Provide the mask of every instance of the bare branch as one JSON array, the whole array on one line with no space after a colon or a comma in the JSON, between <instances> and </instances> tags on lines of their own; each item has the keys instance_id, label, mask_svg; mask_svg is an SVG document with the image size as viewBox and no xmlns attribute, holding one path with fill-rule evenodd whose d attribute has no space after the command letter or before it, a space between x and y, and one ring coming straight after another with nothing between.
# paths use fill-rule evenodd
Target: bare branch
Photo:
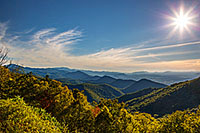
<instances>
[{"instance_id":1,"label":"bare branch","mask_svg":"<svg viewBox=\"0 0 200 133\"><path fill-rule=\"evenodd\" d=\"M7 63L8 59L8 49L3 47L1 47L0 50L0 66L4 65L3 64Z\"/></svg>"}]
</instances>

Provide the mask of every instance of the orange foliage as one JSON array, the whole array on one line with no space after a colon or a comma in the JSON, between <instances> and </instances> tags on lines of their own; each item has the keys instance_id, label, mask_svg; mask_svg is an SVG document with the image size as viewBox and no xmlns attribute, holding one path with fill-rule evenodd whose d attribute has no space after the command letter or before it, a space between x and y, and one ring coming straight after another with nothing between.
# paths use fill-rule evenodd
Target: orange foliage
<instances>
[{"instance_id":1,"label":"orange foliage","mask_svg":"<svg viewBox=\"0 0 200 133\"><path fill-rule=\"evenodd\" d=\"M93 109L92 108L92 113L95 118L100 112L100 108L98 106L96 107Z\"/></svg>"}]
</instances>

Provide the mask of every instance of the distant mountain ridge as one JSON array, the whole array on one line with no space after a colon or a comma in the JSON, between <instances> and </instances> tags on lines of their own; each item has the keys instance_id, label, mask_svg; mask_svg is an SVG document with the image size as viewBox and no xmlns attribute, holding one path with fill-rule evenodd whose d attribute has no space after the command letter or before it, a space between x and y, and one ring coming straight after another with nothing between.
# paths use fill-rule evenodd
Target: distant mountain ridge
<instances>
[{"instance_id":1,"label":"distant mountain ridge","mask_svg":"<svg viewBox=\"0 0 200 133\"><path fill-rule=\"evenodd\" d=\"M117 79L113 82L109 84L111 85L118 88L122 89L126 88L135 83L137 82L134 80L127 80L121 79Z\"/></svg>"},{"instance_id":2,"label":"distant mountain ridge","mask_svg":"<svg viewBox=\"0 0 200 133\"><path fill-rule=\"evenodd\" d=\"M78 80L91 80L92 78L93 77L83 72L79 71L74 71L76 72L69 72L65 74L65 77L68 78Z\"/></svg>"},{"instance_id":3,"label":"distant mountain ridge","mask_svg":"<svg viewBox=\"0 0 200 133\"><path fill-rule=\"evenodd\" d=\"M80 71L90 76L92 76L93 79L95 75L95 80L99 78L97 77L108 76L117 79L129 80L133 80L148 79L157 82L165 84L172 84L178 82L184 81L196 78L200 76L200 72L169 72L171 71L163 72L148 72L144 71L129 73L112 72L102 71L96 71L84 70L72 69L65 67L46 68L39 68L23 67L24 71L27 72L33 72L34 75L40 76L44 77L45 75L49 75L49 77L54 79L63 78L70 78L69 76L65 76L69 74L68 73ZM15 67L18 65L12 64L7 66L10 68L14 66ZM83 80L82 78L78 80Z\"/></svg>"},{"instance_id":4,"label":"distant mountain ridge","mask_svg":"<svg viewBox=\"0 0 200 133\"><path fill-rule=\"evenodd\" d=\"M146 79L142 79L134 83L128 87L122 90L124 93L130 93L140 90L147 88L161 88L166 87L166 85L156 82Z\"/></svg>"},{"instance_id":5,"label":"distant mountain ridge","mask_svg":"<svg viewBox=\"0 0 200 133\"><path fill-rule=\"evenodd\" d=\"M98 84L106 84L104 83L109 84L115 81L116 79L112 77L108 76L104 76L102 77L98 78L100 79L95 80L91 80L90 82Z\"/></svg>"}]
</instances>

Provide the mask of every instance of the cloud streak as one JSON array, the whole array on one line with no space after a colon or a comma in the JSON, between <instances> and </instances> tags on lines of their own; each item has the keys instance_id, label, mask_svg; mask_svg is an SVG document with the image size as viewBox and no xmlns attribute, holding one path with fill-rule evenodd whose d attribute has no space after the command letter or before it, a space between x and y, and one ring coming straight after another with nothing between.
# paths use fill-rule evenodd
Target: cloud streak
<instances>
[{"instance_id":1,"label":"cloud streak","mask_svg":"<svg viewBox=\"0 0 200 133\"><path fill-rule=\"evenodd\" d=\"M137 51L137 52L141 51L156 50L164 49L173 48L181 47L185 46L194 45L200 45L200 41L195 41L195 42L181 43L171 45L161 46L153 47L149 48L145 48L133 50L133 51Z\"/></svg>"},{"instance_id":2,"label":"cloud streak","mask_svg":"<svg viewBox=\"0 0 200 133\"><path fill-rule=\"evenodd\" d=\"M74 45L81 41L82 36L82 32L76 29L72 29L68 30L58 33L56 28L43 29L35 32L31 35L24 35L24 34L8 36L7 31L8 28L7 23L0 23L0 45L5 45L10 49L9 56L17 63L22 64L26 66L39 67L50 67L63 66L80 69L104 70L115 71L128 72L144 70L153 71L178 70L196 70L200 71L200 58L196 59L190 59L186 58L181 60L174 58L174 60L163 60L163 57L192 54L195 52L198 53L200 41L191 42L185 43L179 43L168 45L161 46L157 45L153 47L149 47L145 48L147 40L144 45L138 46L137 48L131 46L124 48L114 48L100 51L95 53L77 56L70 53L73 51ZM187 46L191 47L195 46L196 50L175 51L178 49ZM148 59L154 59L158 61L152 62ZM165 51L158 52L163 49ZM150 43L154 43L151 40ZM153 52L157 51L157 53Z\"/></svg>"},{"instance_id":3,"label":"cloud streak","mask_svg":"<svg viewBox=\"0 0 200 133\"><path fill-rule=\"evenodd\" d=\"M1 29L0 34L0 40L1 40L5 37L7 28L8 28L7 25L7 23L0 23L0 31Z\"/></svg>"}]
</instances>

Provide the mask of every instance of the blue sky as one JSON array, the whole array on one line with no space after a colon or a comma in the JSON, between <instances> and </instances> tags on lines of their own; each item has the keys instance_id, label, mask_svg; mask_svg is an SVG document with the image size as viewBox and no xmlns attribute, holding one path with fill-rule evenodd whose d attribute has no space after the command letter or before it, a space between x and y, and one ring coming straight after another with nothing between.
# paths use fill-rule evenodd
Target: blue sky
<instances>
[{"instance_id":1,"label":"blue sky","mask_svg":"<svg viewBox=\"0 0 200 133\"><path fill-rule=\"evenodd\" d=\"M15 0L11 1L5 0L0 0L0 45L6 47L10 50L9 57L13 59L13 62L26 66L39 67L54 67L63 66L72 68L96 70L118 71L123 72L144 71L200 71L200 30L199 21L200 3L196 0L187 0L183 1L177 0L91 0L61 0L57 1L53 0ZM190 21L195 24L187 26L189 30L184 29L181 33L178 29L173 32L174 27L168 25L173 22L167 16L175 16L174 11L178 13L181 7L184 7L184 12L191 10L188 16L194 16Z\"/></svg>"}]
</instances>

